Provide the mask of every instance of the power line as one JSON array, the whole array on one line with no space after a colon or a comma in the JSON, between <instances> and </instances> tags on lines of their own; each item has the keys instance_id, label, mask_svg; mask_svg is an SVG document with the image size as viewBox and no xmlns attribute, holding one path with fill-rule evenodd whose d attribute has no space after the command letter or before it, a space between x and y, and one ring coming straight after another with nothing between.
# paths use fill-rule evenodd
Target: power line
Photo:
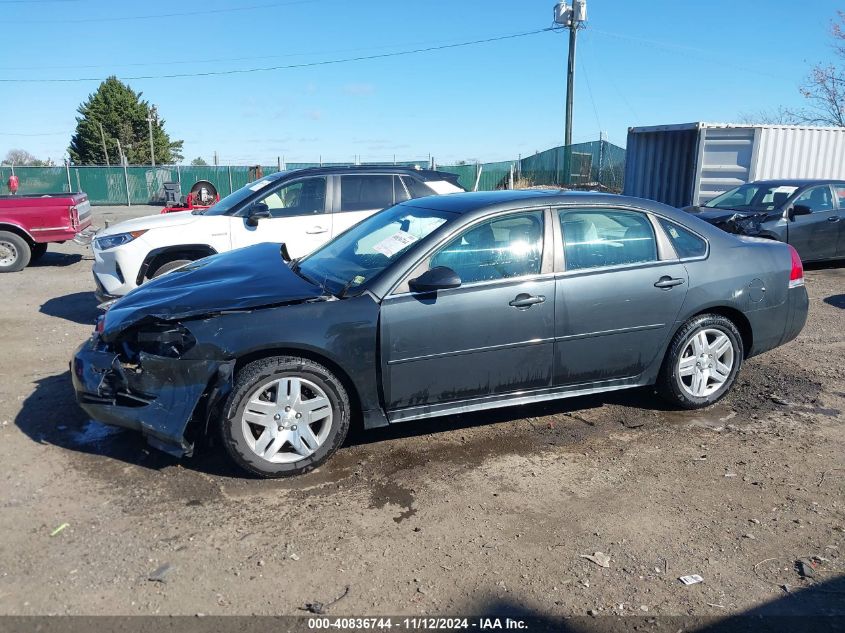
<instances>
[{"instance_id":1,"label":"power line","mask_svg":"<svg viewBox=\"0 0 845 633\"><path fill-rule=\"evenodd\" d=\"M524 37L552 31L551 26L543 29L464 42L370 55L285 65L240 69L159 75L145 75L120 77L124 80L140 80L219 76L304 68L339 64L360 61L364 61L409 55L457 48ZM0 82L7 83L62 83L96 81L103 81L102 77L88 77L86 78L46 78L42 79L22 78L0 78Z\"/></svg>"},{"instance_id":2,"label":"power line","mask_svg":"<svg viewBox=\"0 0 845 633\"><path fill-rule=\"evenodd\" d=\"M63 136L67 135L67 132L35 133L16 133L0 132L0 136L13 136L30 137L53 136Z\"/></svg>"},{"instance_id":3,"label":"power line","mask_svg":"<svg viewBox=\"0 0 845 633\"><path fill-rule=\"evenodd\" d=\"M258 55L238 57L211 58L187 60L171 60L151 62L130 62L115 64L93 64L21 66L0 66L0 71L77 70L103 68L113 69L123 67L143 67L166 66L193 64L236 62L262 60L285 59L293 57L304 57L325 54L334 54L351 53L392 49L399 45L414 46L436 46L449 40L435 40L395 43L382 45L317 51L299 52L291 52L283 54L267 55Z\"/></svg>"}]
</instances>

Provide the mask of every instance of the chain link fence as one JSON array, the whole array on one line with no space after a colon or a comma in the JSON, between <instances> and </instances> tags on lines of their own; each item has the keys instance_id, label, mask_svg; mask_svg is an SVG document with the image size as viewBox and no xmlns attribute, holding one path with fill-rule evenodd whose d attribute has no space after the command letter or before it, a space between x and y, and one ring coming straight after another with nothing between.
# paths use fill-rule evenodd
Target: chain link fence
<instances>
[{"instance_id":1,"label":"chain link fence","mask_svg":"<svg viewBox=\"0 0 845 633\"><path fill-rule=\"evenodd\" d=\"M0 165L0 181L4 186L13 170L19 179L19 194L31 194L84 191L93 205L160 204L164 202L164 182L180 182L184 193L197 181L206 180L212 183L222 198L260 176L256 166L133 166L121 167L89 166L13 167ZM458 175L459 181L466 189L486 191L499 189L547 186L620 192L623 184L625 150L606 141L598 141L554 148L526 157L510 161L453 165L434 165L437 169ZM282 165L286 170L321 166L345 166L351 163L288 163ZM395 165L428 167L429 159L418 161L398 161ZM260 175L268 175L279 170L279 165L260 166Z\"/></svg>"}]
</instances>

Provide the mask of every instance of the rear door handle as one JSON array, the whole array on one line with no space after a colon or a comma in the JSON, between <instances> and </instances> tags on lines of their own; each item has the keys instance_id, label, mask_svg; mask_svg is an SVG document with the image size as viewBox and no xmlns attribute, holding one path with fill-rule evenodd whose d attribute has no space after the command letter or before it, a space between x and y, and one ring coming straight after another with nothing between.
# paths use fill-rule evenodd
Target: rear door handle
<instances>
[{"instance_id":1,"label":"rear door handle","mask_svg":"<svg viewBox=\"0 0 845 633\"><path fill-rule=\"evenodd\" d=\"M828 218L829 223L830 222L839 222L841 218L837 216L832 216Z\"/></svg>"},{"instance_id":2,"label":"rear door handle","mask_svg":"<svg viewBox=\"0 0 845 633\"><path fill-rule=\"evenodd\" d=\"M670 289L673 287L683 284L685 280L682 278L674 278L667 276L663 276L656 282L654 284L655 287L663 289Z\"/></svg>"},{"instance_id":3,"label":"rear door handle","mask_svg":"<svg viewBox=\"0 0 845 633\"><path fill-rule=\"evenodd\" d=\"M306 231L306 234L317 234L324 233L328 231L329 230L325 228L320 226L316 226Z\"/></svg>"},{"instance_id":4,"label":"rear door handle","mask_svg":"<svg viewBox=\"0 0 845 633\"><path fill-rule=\"evenodd\" d=\"M522 293L509 302L509 306L519 309L528 309L533 305L542 303L546 300L545 296L534 296L524 293Z\"/></svg>"}]
</instances>

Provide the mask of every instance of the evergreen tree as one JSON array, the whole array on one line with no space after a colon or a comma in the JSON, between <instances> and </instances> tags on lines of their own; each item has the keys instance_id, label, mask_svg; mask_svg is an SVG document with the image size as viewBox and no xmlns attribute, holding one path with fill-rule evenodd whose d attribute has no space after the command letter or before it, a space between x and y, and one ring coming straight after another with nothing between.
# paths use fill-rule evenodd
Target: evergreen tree
<instances>
[{"instance_id":1,"label":"evergreen tree","mask_svg":"<svg viewBox=\"0 0 845 633\"><path fill-rule=\"evenodd\" d=\"M148 118L154 107L126 84L111 76L101 83L97 90L78 109L77 126L68 150L72 161L76 164L87 165L106 165L103 145L103 134L110 164L120 165L117 139L129 164L150 164L150 151ZM180 161L183 141L172 141L164 129L165 120L157 119L152 124L156 164L170 164Z\"/></svg>"}]
</instances>

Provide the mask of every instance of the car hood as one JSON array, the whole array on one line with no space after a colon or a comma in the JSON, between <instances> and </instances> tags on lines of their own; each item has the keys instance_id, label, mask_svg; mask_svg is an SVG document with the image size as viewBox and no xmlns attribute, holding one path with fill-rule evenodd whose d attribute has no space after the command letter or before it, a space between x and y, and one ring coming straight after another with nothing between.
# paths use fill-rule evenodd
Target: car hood
<instances>
[{"instance_id":1,"label":"car hood","mask_svg":"<svg viewBox=\"0 0 845 633\"><path fill-rule=\"evenodd\" d=\"M115 302L106 312L102 338L108 341L128 328L144 320L172 320L203 316L226 311L251 309L304 301L325 296L321 288L294 273L281 256L281 244L263 243L198 260L146 283Z\"/></svg>"},{"instance_id":2,"label":"car hood","mask_svg":"<svg viewBox=\"0 0 845 633\"><path fill-rule=\"evenodd\" d=\"M683 209L683 210L696 216L703 220L712 223L716 221L723 220L733 217L747 217L755 214L752 212L727 209L720 209L702 206L690 206Z\"/></svg>"},{"instance_id":3,"label":"car hood","mask_svg":"<svg viewBox=\"0 0 845 633\"><path fill-rule=\"evenodd\" d=\"M176 213L160 214L140 217L124 221L113 225L98 232L97 237L106 236L135 231L146 230L178 226L188 224L199 220L203 216L198 215L194 215L190 212L174 212Z\"/></svg>"}]
</instances>

